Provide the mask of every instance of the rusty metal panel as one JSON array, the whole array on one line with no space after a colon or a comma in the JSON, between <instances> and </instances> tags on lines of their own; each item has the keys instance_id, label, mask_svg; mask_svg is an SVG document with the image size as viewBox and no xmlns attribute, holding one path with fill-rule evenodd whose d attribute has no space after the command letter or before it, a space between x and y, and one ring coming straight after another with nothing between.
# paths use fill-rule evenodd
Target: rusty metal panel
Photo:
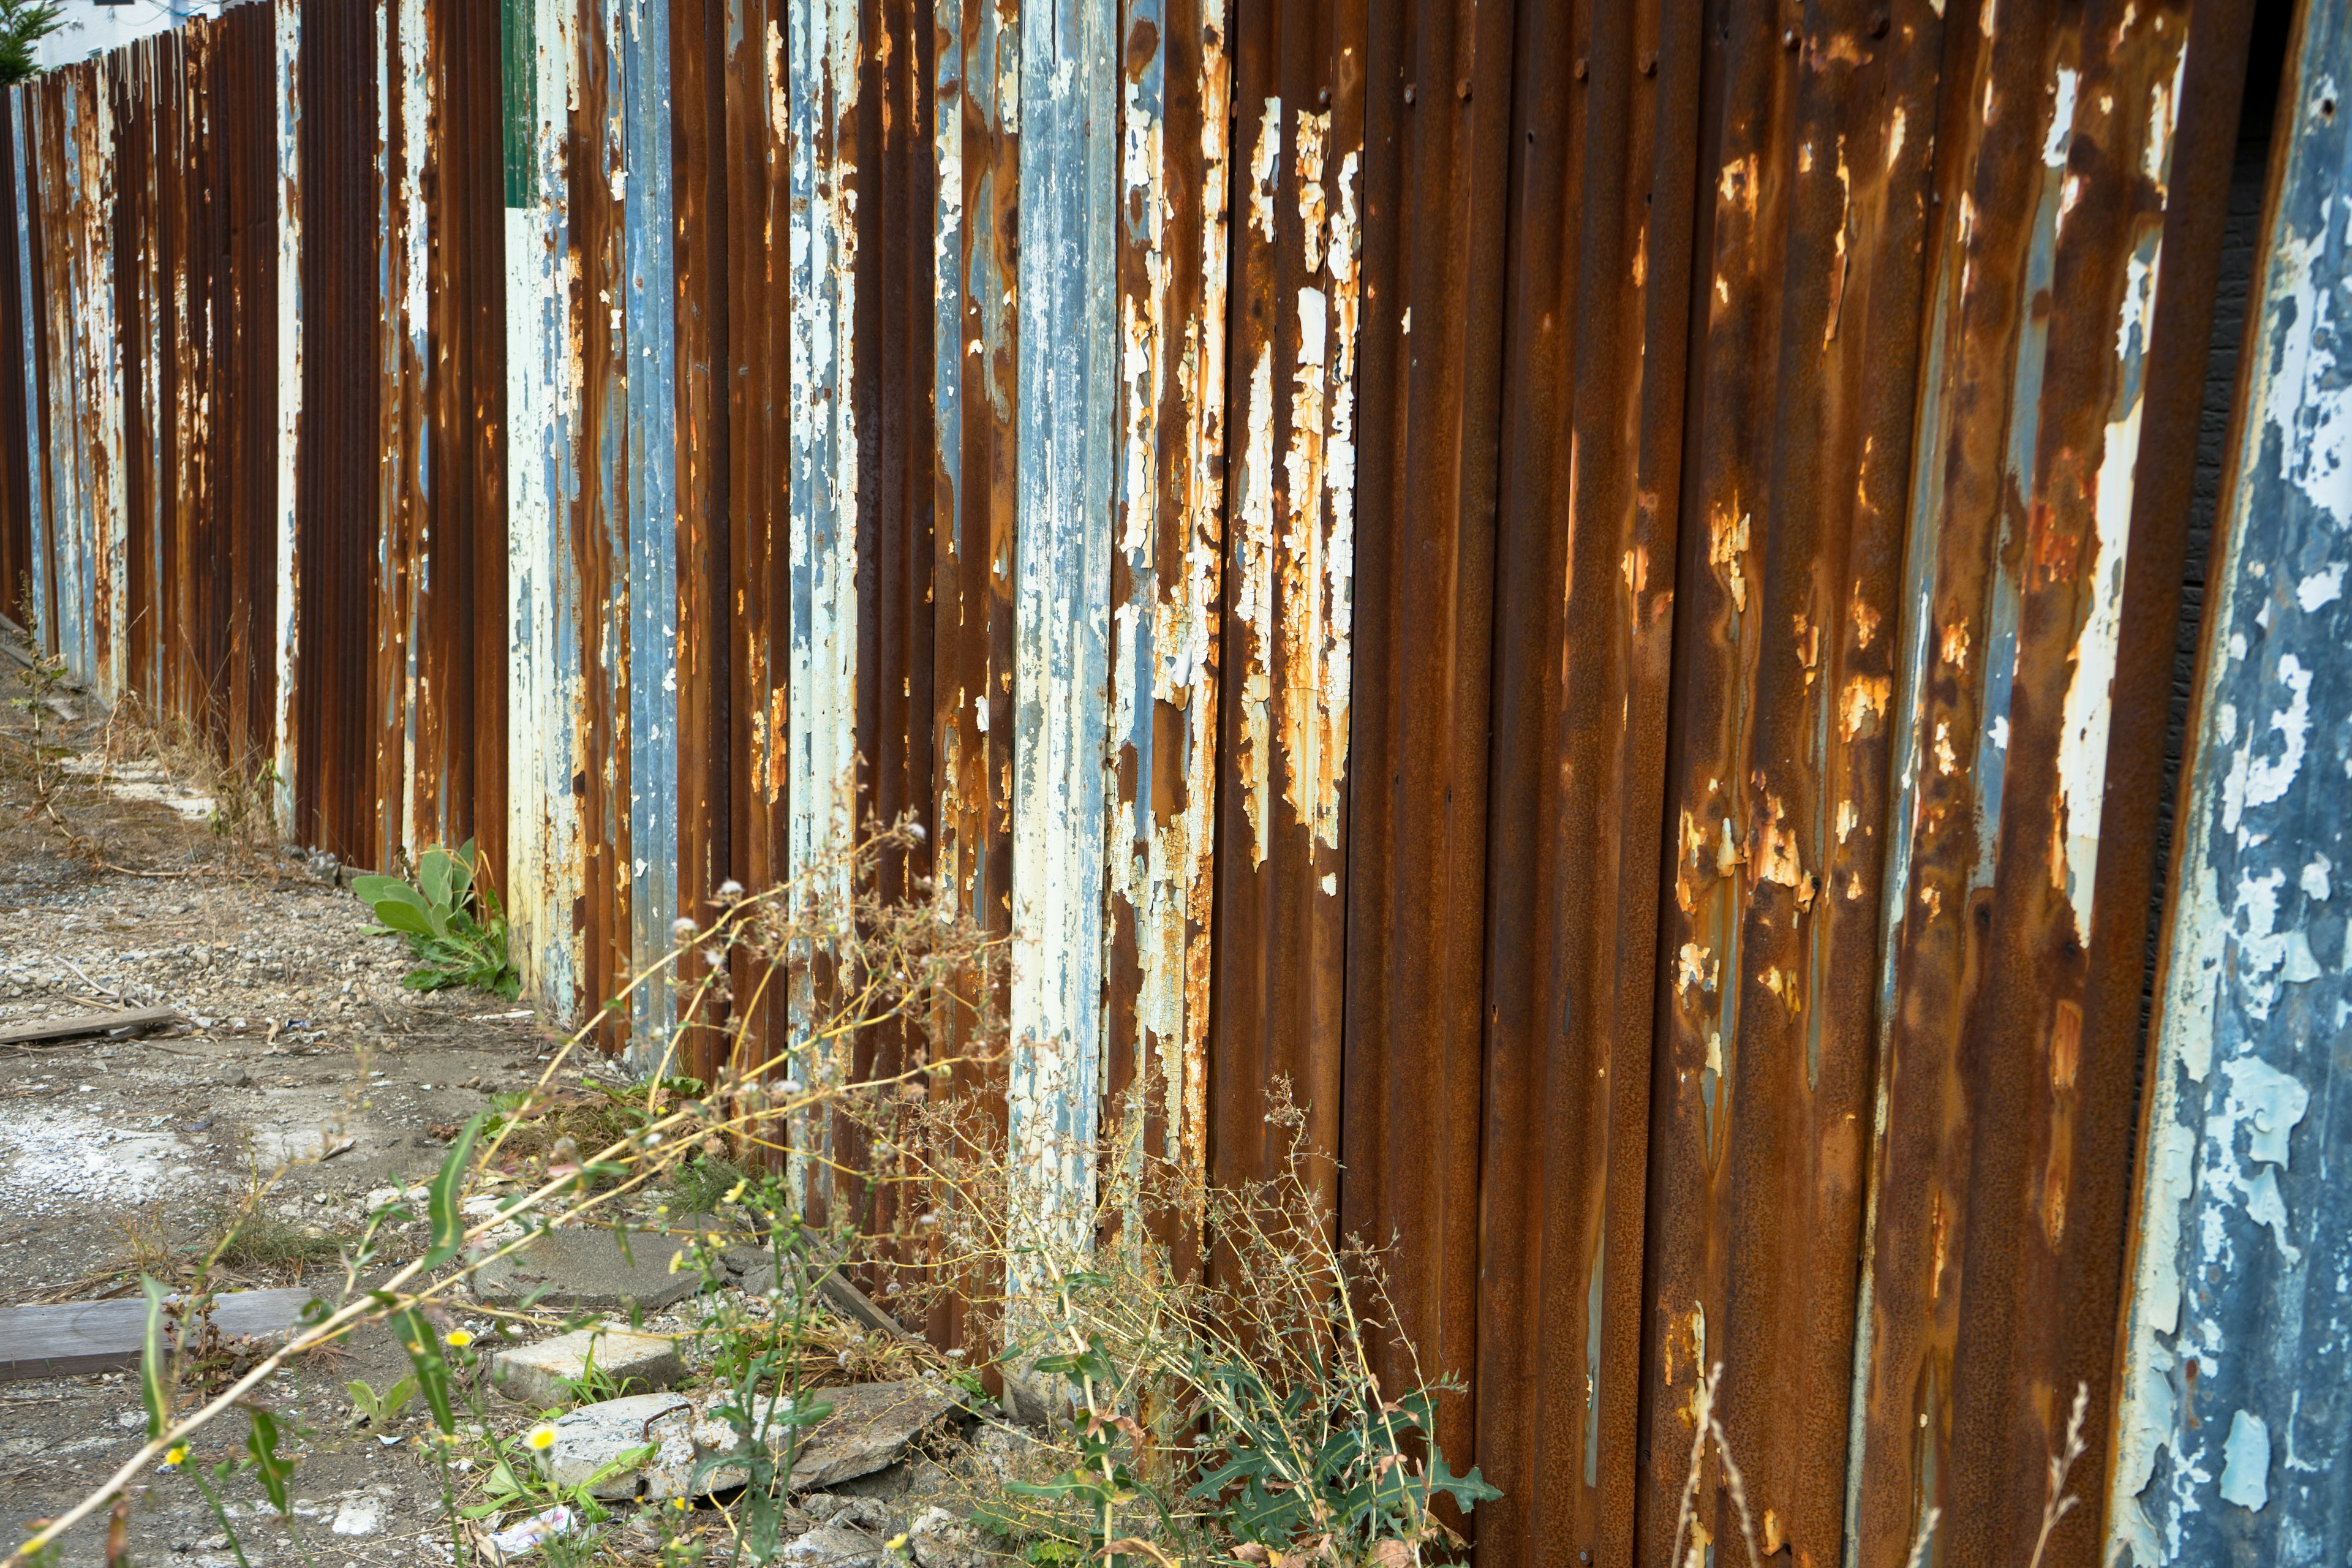
<instances>
[{"instance_id":1,"label":"rusty metal panel","mask_svg":"<svg viewBox=\"0 0 2352 1568\"><path fill-rule=\"evenodd\" d=\"M1366 12L1360 5L1240 7L1233 30L1233 158L1238 166L1231 249L1230 436L1222 641L1223 792L1218 804L1216 1025L1212 1042L1212 1173L1225 1183L1272 1175L1283 1162L1286 1134L1265 1121L1262 1087L1286 1077L1307 1111L1306 1136L1327 1153L1339 1148L1349 722L1353 695L1358 339L1363 307L1362 245Z\"/></svg>"},{"instance_id":2,"label":"rusty metal panel","mask_svg":"<svg viewBox=\"0 0 2352 1568\"><path fill-rule=\"evenodd\" d=\"M671 462L676 483L677 580L675 630L676 913L707 922L717 889L729 879L730 753L726 739L730 698L728 455L729 253L726 135L728 102L724 57L729 20L723 0L674 0L667 19L672 124L675 130L674 240L676 403ZM682 1070L710 1080L725 1035L713 1029L680 1038ZM680 984L694 984L709 973L697 949L680 959Z\"/></svg>"},{"instance_id":3,"label":"rusty metal panel","mask_svg":"<svg viewBox=\"0 0 2352 1568\"><path fill-rule=\"evenodd\" d=\"M792 313L788 299L790 210L785 21L782 0L725 0L723 54L727 358L727 729L724 747L730 784L726 874L746 888L772 888L787 872L790 836L787 805L792 578L788 488L792 448ZM788 1044L786 1008L746 963L735 978L753 1038L773 1054Z\"/></svg>"},{"instance_id":4,"label":"rusty metal panel","mask_svg":"<svg viewBox=\"0 0 2352 1568\"><path fill-rule=\"evenodd\" d=\"M1674 723L1664 795L1670 862L1657 946L1664 958L1650 1153L1649 1341L1643 1377L1654 1428L1683 1452L1696 1382L1720 1363L1725 1419L1765 1552L1827 1565L1843 1553L1854 1267L1864 1220L1891 687L1926 228L1945 24L1925 5L1874 14L1840 7L1795 30L1758 11L1709 29L1693 280L1691 442L1685 458L1676 583ZM1678 1464L1653 1464L1637 1500L1644 1537L1672 1538L1685 1483ZM1702 1490L1696 1526L1703 1539L1729 1542L1740 1525L1719 1476ZM1620 569L1637 579L1654 568L1637 552Z\"/></svg>"},{"instance_id":5,"label":"rusty metal panel","mask_svg":"<svg viewBox=\"0 0 2352 1568\"><path fill-rule=\"evenodd\" d=\"M1361 699L1351 703L1348 799L1349 867L1339 1219L1341 1232L1397 1240L1397 1327L1416 1343L1423 1368L1469 1377L1475 1369L1486 813L1496 483L1511 116L1513 17L1500 5L1370 4L1365 25L1362 313L1359 347L1353 670ZM1436 1438L1448 1457L1473 1454L1473 1388L1439 1400ZM1391 1358L1381 1374L1400 1387L1409 1369Z\"/></svg>"},{"instance_id":6,"label":"rusty metal panel","mask_svg":"<svg viewBox=\"0 0 2352 1568\"><path fill-rule=\"evenodd\" d=\"M2347 1010L2344 921L2333 900L2335 871L2347 863L2347 530L2352 512L2345 458L2347 406L2341 328L2352 287L2343 216L2352 187L2352 151L2338 95L2352 79L2352 21L2340 7L2307 5L2282 83L2270 204L2235 418L2198 676L2181 843L2153 1033L2107 1531L2109 1563L2339 1562L2352 1547L2346 1283L2352 1258L2338 1164L2348 1143L2346 1111L2331 1094Z\"/></svg>"},{"instance_id":7,"label":"rusty metal panel","mask_svg":"<svg viewBox=\"0 0 2352 1568\"><path fill-rule=\"evenodd\" d=\"M1217 834L1221 618L1216 613L1224 577L1224 429L1229 239L1226 215L1232 82L1224 6L1214 0L1135 0L1123 12L1118 226L1120 416L1115 548L1111 562L1108 798L1105 1104L1141 1111L1149 1151L1198 1179L1208 1171L1209 1029ZM1198 1214L1171 1239L1186 1247Z\"/></svg>"},{"instance_id":8,"label":"rusty metal panel","mask_svg":"<svg viewBox=\"0 0 2352 1568\"><path fill-rule=\"evenodd\" d=\"M936 0L935 174L933 423L937 473L933 485L935 776L938 870L945 893L992 932L1009 933L1012 919L1013 635L1019 318L1016 297L1020 178L1017 123L1020 11L1013 0Z\"/></svg>"},{"instance_id":9,"label":"rusty metal panel","mask_svg":"<svg viewBox=\"0 0 2352 1568\"><path fill-rule=\"evenodd\" d=\"M272 0L15 94L23 427L5 433L41 630L68 655L275 752L298 836L378 863L470 831L499 862L532 994L566 1014L593 1008L727 878L765 887L825 855L852 816L916 812L936 846L884 872L889 894L923 877L1011 941L1015 1144L1076 1205L1104 1101L1139 1089L1147 1138L1196 1174L1265 1171L1265 1082L1290 1076L1339 1170L1335 1222L1398 1243L1397 1298L1424 1372L1460 1374L1438 1436L1506 1490L1471 1521L1483 1561L1649 1561L1673 1529L1694 1380L1714 1363L1765 1552L1891 1565L1935 1505L1939 1561L2023 1560L2077 1378L2104 1451L2168 645L2224 153L2243 61L2243 4L1826 5L1781 18L1714 0L1483 5L1456 0ZM608 1044L657 1047L667 1002L656 987ZM1698 1521L1719 1552L1738 1525L1711 1469ZM856 1043L861 1067L902 1063L928 1043L893 1034ZM2085 1561L2098 1531L2074 1521L2050 1560ZM788 1008L761 996L757 1035L788 1046Z\"/></svg>"},{"instance_id":10,"label":"rusty metal panel","mask_svg":"<svg viewBox=\"0 0 2352 1568\"><path fill-rule=\"evenodd\" d=\"M302 236L299 266L302 347L295 458L296 647L294 691L294 832L300 842L327 848L354 864L368 864L377 853L373 726L370 707L378 562L376 493L378 283L374 163L377 115L374 21L364 0L304 0L296 68L303 81L333 86L312 92L297 128Z\"/></svg>"},{"instance_id":11,"label":"rusty metal panel","mask_svg":"<svg viewBox=\"0 0 2352 1568\"><path fill-rule=\"evenodd\" d=\"M1644 1236L1659 893L1657 845L1667 805L1667 705L1684 479L1685 354L1705 357L1708 337L1688 320L1702 227L1692 210L1701 135L1720 118L1699 110L1717 32L1695 4L1645 13L1602 5L1528 16L1515 45L1512 138L1523 163L1513 191L1496 560L1493 762L1486 860L1485 1058L1475 1459L1506 1494L1473 1518L1481 1552L1506 1561L1649 1561L1664 1551L1636 1537L1652 1473L1640 1458L1648 1444L1686 1452L1686 1436L1646 1410Z\"/></svg>"},{"instance_id":12,"label":"rusty metal panel","mask_svg":"<svg viewBox=\"0 0 2352 1568\"><path fill-rule=\"evenodd\" d=\"M43 210L40 226L47 377L46 416L55 442L47 545L53 573L47 640L72 673L110 700L122 689L127 666L127 583L121 356L111 264L115 207L114 104L100 64L89 62L54 71L36 91L40 101L34 156Z\"/></svg>"},{"instance_id":13,"label":"rusty metal panel","mask_svg":"<svg viewBox=\"0 0 2352 1568\"><path fill-rule=\"evenodd\" d=\"M1902 649L1885 721L1897 727L1889 819L1883 1007L1863 1299L1858 1310L1850 1528L1855 1562L1901 1563L1928 1507L1941 1509L1934 1561L2003 1561L2032 1552L2076 1386L2089 1390L2091 1457L2074 1467L2073 1486L2102 1495L2151 877L2168 635L2177 597L2205 321L2159 291L2175 269L2211 282L2237 90L2227 61L2245 58L2242 6L2010 13L1958 35L1943 112L1911 531L1901 586ZM2053 1534L2045 1563L2093 1562L2099 1532L2081 1525Z\"/></svg>"},{"instance_id":14,"label":"rusty metal panel","mask_svg":"<svg viewBox=\"0 0 2352 1568\"><path fill-rule=\"evenodd\" d=\"M1018 309L1020 8L1015 0L935 0L933 77L933 479L931 489L934 827L938 897L953 902L1001 942L1012 931L1014 616L1019 312ZM976 1096L1003 1127L1003 1076L965 1062L940 1091ZM929 1326L943 1342L970 1342L970 1316L959 1302L936 1310ZM932 1048L957 1057L972 1045L967 1016L944 1019ZM1003 1008L1003 964L971 976L974 998L990 992Z\"/></svg>"}]
</instances>

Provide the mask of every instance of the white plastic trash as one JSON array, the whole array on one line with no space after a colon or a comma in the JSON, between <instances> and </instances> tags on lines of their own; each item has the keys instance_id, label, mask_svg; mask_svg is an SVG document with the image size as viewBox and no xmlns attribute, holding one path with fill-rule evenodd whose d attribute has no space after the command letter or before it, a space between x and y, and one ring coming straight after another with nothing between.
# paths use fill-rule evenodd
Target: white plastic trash
<instances>
[{"instance_id":1,"label":"white plastic trash","mask_svg":"<svg viewBox=\"0 0 2352 1568\"><path fill-rule=\"evenodd\" d=\"M574 1514L569 1507L556 1506L487 1537L485 1544L497 1561L503 1563L528 1553L555 1536L570 1532L575 1525Z\"/></svg>"}]
</instances>

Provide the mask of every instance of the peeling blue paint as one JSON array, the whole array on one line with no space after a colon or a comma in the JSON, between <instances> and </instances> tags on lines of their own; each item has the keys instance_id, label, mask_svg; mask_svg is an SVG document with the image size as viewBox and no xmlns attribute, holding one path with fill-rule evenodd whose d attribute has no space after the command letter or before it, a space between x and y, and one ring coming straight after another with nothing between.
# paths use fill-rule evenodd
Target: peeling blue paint
<instances>
[{"instance_id":1,"label":"peeling blue paint","mask_svg":"<svg viewBox=\"0 0 2352 1568\"><path fill-rule=\"evenodd\" d=\"M1049 1219L1073 1201L1083 1214L1102 1080L1103 877L1109 579L1119 386L1116 307L1117 20L1115 0L1043 0L1024 9L1021 36L1018 437L1012 989L1009 1129L1015 1157L1040 1184Z\"/></svg>"},{"instance_id":2,"label":"peeling blue paint","mask_svg":"<svg viewBox=\"0 0 2352 1568\"><path fill-rule=\"evenodd\" d=\"M2352 1155L2352 1098L2336 1092L2352 1002L2347 915L2334 873L2352 859L2352 610L2342 588L2352 545L2352 123L2338 100L2352 79L2352 12L2311 5L2283 89L2284 162L2276 184L2229 506L2219 528L2178 885L2168 920L2109 1518L2109 1560L2152 1565L2239 1562L2336 1568L2352 1542L2352 1205L2346 1205L2343 1162Z\"/></svg>"}]
</instances>

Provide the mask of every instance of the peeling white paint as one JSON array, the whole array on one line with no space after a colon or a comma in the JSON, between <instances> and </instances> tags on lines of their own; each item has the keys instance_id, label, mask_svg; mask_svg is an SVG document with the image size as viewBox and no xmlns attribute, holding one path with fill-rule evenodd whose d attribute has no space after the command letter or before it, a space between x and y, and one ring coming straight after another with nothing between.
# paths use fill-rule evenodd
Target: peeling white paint
<instances>
[{"instance_id":1,"label":"peeling white paint","mask_svg":"<svg viewBox=\"0 0 2352 1568\"><path fill-rule=\"evenodd\" d=\"M299 150L300 98L299 79L301 0L274 0L273 41L275 141L277 152L276 402L277 422L274 472L277 605L274 647L276 708L273 723L277 820L282 832L293 832L298 746L297 732L300 578L297 547L298 442L302 400L302 312L300 307L301 210Z\"/></svg>"},{"instance_id":2,"label":"peeling white paint","mask_svg":"<svg viewBox=\"0 0 2352 1568\"><path fill-rule=\"evenodd\" d=\"M2261 1510L2268 1502L2267 1473L2272 1451L2267 1426L2262 1417L2242 1408L2233 1414L2224 1449L2226 1463L2217 1489L2224 1500L2253 1510Z\"/></svg>"}]
</instances>

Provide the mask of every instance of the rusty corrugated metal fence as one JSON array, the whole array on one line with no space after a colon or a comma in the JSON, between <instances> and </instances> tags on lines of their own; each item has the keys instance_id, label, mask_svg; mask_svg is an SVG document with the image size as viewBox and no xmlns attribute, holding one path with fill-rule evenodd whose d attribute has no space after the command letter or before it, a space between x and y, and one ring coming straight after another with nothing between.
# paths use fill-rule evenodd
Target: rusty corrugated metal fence
<instances>
[{"instance_id":1,"label":"rusty corrugated metal fence","mask_svg":"<svg viewBox=\"0 0 2352 1568\"><path fill-rule=\"evenodd\" d=\"M2259 8L2246 0L1837 0L1803 7L1614 0L260 0L7 93L0 185L19 233L0 268L0 558L8 602L78 673L194 720L277 783L292 837L374 866L471 834L499 868L533 994L567 1015L589 1010L729 878L757 887L818 862L857 817L919 816L926 875L1010 942L1013 1144L1076 1194L1101 1107L1140 1088L1163 1151L1221 1180L1267 1168L1266 1083L1296 1082L1347 1229L1395 1237L1402 1328L1464 1385L1440 1410L1444 1450L1505 1490L1472 1521L1488 1564L1661 1562L1673 1537L1695 1382L1714 1363L1763 1552L1798 1565L1896 1568L1931 1508L1935 1563L2026 1563L2077 1384L2090 1389L2089 1447L2046 1563L2344 1560L2346 1446L2345 1222L2319 1195L2347 1131L2318 1087L2341 1016L2343 793L2316 780L2341 751L2347 464L2338 353L2349 33L2321 5L2283 52L2275 228L2256 279L2259 371L2232 448L2169 882L2165 738L2229 188ZM1709 1468L1698 1523L1714 1552L1742 1550L1727 1479ZM642 1048L670 1024L649 988L621 1031Z\"/></svg>"}]
</instances>

